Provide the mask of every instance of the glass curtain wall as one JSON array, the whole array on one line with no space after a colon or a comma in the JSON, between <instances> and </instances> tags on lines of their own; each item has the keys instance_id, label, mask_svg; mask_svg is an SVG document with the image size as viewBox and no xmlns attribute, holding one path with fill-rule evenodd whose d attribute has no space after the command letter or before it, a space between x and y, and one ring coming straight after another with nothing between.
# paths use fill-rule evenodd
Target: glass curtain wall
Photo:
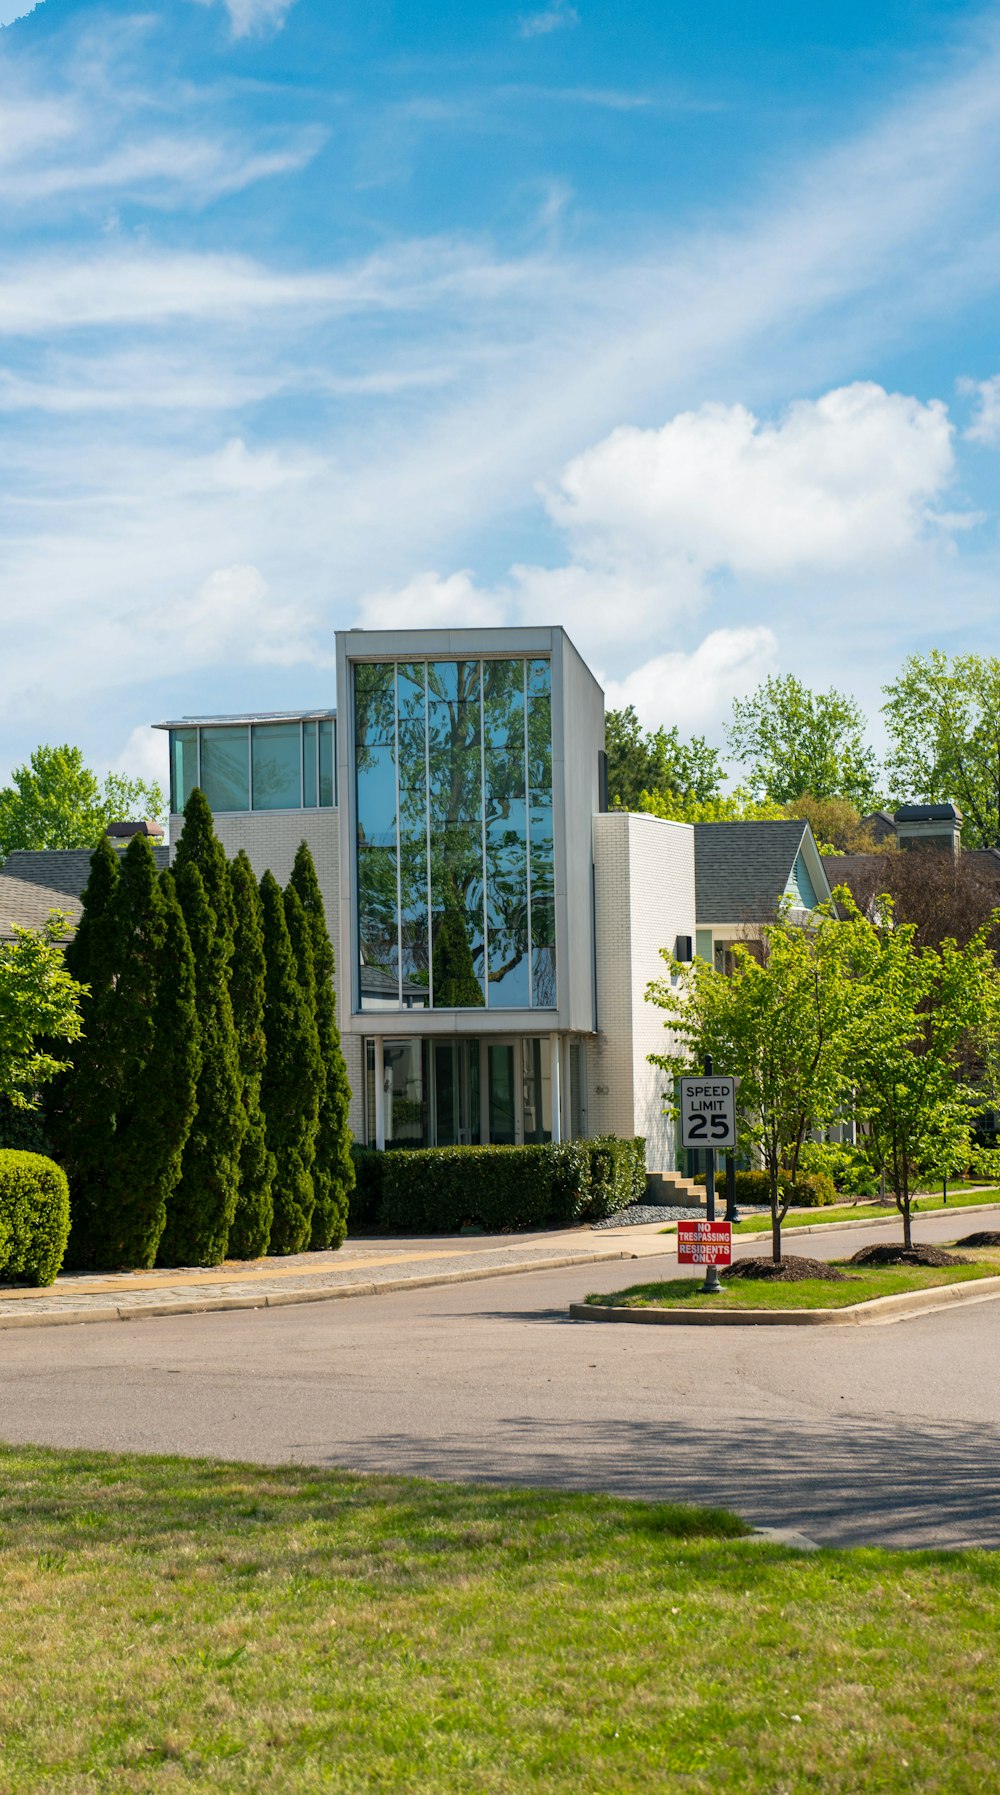
<instances>
[{"instance_id":1,"label":"glass curtain wall","mask_svg":"<svg viewBox=\"0 0 1000 1795\"><path fill-rule=\"evenodd\" d=\"M360 1005L362 1010L407 1007L518 1009L556 1007L550 666L547 660L490 659L407 663L357 663L354 672L357 827L356 858Z\"/></svg>"},{"instance_id":2,"label":"glass curtain wall","mask_svg":"<svg viewBox=\"0 0 1000 1795\"><path fill-rule=\"evenodd\" d=\"M336 803L334 723L332 717L175 728L170 730L171 812L180 815L193 788L201 786L213 812L330 808Z\"/></svg>"}]
</instances>

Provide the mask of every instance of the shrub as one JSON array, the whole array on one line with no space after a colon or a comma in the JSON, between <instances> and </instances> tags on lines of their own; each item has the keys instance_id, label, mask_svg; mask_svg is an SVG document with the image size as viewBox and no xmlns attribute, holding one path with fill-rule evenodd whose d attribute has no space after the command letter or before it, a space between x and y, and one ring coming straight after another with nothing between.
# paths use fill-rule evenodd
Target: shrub
<instances>
[{"instance_id":1,"label":"shrub","mask_svg":"<svg viewBox=\"0 0 1000 1795\"><path fill-rule=\"evenodd\" d=\"M600 1220L615 1214L631 1204L645 1202L646 1189L645 1141L643 1137L625 1139L614 1136L601 1136L583 1144L588 1148L590 1163L590 1192L584 1215L587 1220Z\"/></svg>"},{"instance_id":2,"label":"shrub","mask_svg":"<svg viewBox=\"0 0 1000 1795\"><path fill-rule=\"evenodd\" d=\"M844 1143L814 1142L808 1141L803 1144L800 1160L800 1170L805 1173L824 1172L831 1177L837 1190L851 1197L869 1197L878 1194L880 1180L863 1149Z\"/></svg>"},{"instance_id":3,"label":"shrub","mask_svg":"<svg viewBox=\"0 0 1000 1795\"><path fill-rule=\"evenodd\" d=\"M383 1170L387 1157L386 1153L355 1146L351 1150L355 1176L355 1182L350 1192L348 1223L349 1233L371 1229L380 1225L381 1205L383 1189Z\"/></svg>"},{"instance_id":4,"label":"shrub","mask_svg":"<svg viewBox=\"0 0 1000 1795\"><path fill-rule=\"evenodd\" d=\"M993 1182L1000 1181L1000 1150L973 1144L969 1154L968 1168L970 1177L979 1180Z\"/></svg>"},{"instance_id":5,"label":"shrub","mask_svg":"<svg viewBox=\"0 0 1000 1795\"><path fill-rule=\"evenodd\" d=\"M779 1188L783 1196L790 1191L790 1202L793 1207L812 1207L835 1203L836 1192L831 1178L824 1172L801 1174L793 1184L789 1172L780 1172L779 1177ZM751 1206L770 1206L770 1188L769 1175L764 1170L736 1170L736 1203ZM717 1181L717 1201L725 1196L725 1181L721 1176ZM698 1174L693 1182L703 1186L706 1180L704 1174Z\"/></svg>"},{"instance_id":6,"label":"shrub","mask_svg":"<svg viewBox=\"0 0 1000 1795\"><path fill-rule=\"evenodd\" d=\"M22 1277L35 1286L52 1284L61 1266L69 1233L69 1195L66 1175L54 1161L42 1155L4 1148L0 1152L0 1278Z\"/></svg>"}]
</instances>

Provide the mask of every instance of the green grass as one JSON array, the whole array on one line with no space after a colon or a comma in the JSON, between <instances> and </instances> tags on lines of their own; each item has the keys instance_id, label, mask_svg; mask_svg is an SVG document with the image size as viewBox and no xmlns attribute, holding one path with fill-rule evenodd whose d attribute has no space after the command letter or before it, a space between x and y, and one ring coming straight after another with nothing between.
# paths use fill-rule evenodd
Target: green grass
<instances>
[{"instance_id":1,"label":"green grass","mask_svg":"<svg viewBox=\"0 0 1000 1795\"><path fill-rule=\"evenodd\" d=\"M859 1221L893 1216L902 1224L900 1212L894 1202L885 1204L863 1201L856 1204L812 1208L789 1213L782 1224L782 1230L838 1221ZM911 1213L915 1215L940 1212L944 1213L953 1208L979 1205L990 1202L989 1187L953 1187L949 1186L948 1204L943 1206L940 1188L930 1196L924 1195L911 1201ZM765 1214L752 1217L734 1225L734 1233L752 1233L770 1230L769 1217ZM717 1196L717 1212L721 1217L724 1207L724 1196L721 1202Z\"/></svg>"},{"instance_id":2,"label":"green grass","mask_svg":"<svg viewBox=\"0 0 1000 1795\"><path fill-rule=\"evenodd\" d=\"M808 1556L746 1540L734 1516L604 1498L166 1460L0 1448L0 1565L3 1617L0 1697L1 1795L149 1795L220 1791L424 1795L807 1795L893 1794L976 1795L994 1786L1000 1713L1000 1558L987 1552L919 1553L835 1550Z\"/></svg>"},{"instance_id":3,"label":"green grass","mask_svg":"<svg viewBox=\"0 0 1000 1795\"><path fill-rule=\"evenodd\" d=\"M723 1272L720 1294L704 1294L701 1276L633 1285L620 1292L589 1295L585 1301L595 1306L704 1308L738 1310L771 1309L788 1310L840 1308L881 1297L1000 1275L1000 1251L991 1259L970 1261L960 1266L936 1268L908 1266L869 1268L837 1262L853 1281L841 1283L816 1279L786 1284L755 1280L727 1282Z\"/></svg>"}]
</instances>

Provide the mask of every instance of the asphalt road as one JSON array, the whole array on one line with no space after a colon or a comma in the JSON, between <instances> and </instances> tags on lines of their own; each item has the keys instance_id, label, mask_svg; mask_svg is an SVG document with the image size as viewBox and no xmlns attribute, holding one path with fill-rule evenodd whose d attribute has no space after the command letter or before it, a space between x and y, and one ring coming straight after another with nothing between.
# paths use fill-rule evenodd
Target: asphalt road
<instances>
[{"instance_id":1,"label":"asphalt road","mask_svg":"<svg viewBox=\"0 0 1000 1795\"><path fill-rule=\"evenodd\" d=\"M275 1310L17 1331L0 1336L5 1372L0 1400L0 1438L10 1441L336 1466L726 1504L757 1524L796 1528L822 1543L915 1546L1000 1545L1000 1300L865 1330L643 1328L569 1322L565 1307L591 1290L677 1272L673 1255L631 1266L597 1266ZM876 1235L860 1231L801 1239L799 1249L815 1256L844 1256ZM943 1241L1000 1217L921 1219L916 1237Z\"/></svg>"}]
</instances>

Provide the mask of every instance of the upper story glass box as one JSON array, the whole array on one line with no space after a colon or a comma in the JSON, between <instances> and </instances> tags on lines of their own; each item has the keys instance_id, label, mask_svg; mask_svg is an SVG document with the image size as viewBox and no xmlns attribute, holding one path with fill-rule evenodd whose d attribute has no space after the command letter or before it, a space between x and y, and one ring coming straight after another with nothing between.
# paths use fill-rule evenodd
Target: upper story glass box
<instances>
[{"instance_id":1,"label":"upper story glass box","mask_svg":"<svg viewBox=\"0 0 1000 1795\"><path fill-rule=\"evenodd\" d=\"M334 808L337 801L335 712L275 714L262 718L187 719L169 726L170 760L170 806L172 814L181 814L193 788L200 785L214 813Z\"/></svg>"},{"instance_id":2,"label":"upper story glass box","mask_svg":"<svg viewBox=\"0 0 1000 1795\"><path fill-rule=\"evenodd\" d=\"M359 1005L361 1012L391 1009L555 1009L557 998L553 823L551 672L548 657L353 661L356 939Z\"/></svg>"}]
</instances>

